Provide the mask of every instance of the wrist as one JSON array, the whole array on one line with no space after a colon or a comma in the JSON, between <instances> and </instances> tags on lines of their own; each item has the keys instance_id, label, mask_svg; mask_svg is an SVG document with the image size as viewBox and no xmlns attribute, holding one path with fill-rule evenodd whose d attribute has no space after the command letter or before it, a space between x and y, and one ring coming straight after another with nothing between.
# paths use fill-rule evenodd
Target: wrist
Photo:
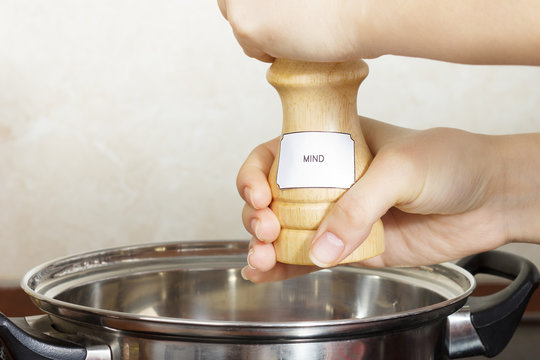
<instances>
[{"instance_id":1,"label":"wrist","mask_svg":"<svg viewBox=\"0 0 540 360\"><path fill-rule=\"evenodd\" d=\"M375 0L366 0L364 1L352 1L351 3L356 7L353 11L349 11L345 14L351 23L351 29L354 29L354 36L353 41L357 44L356 53L357 57L368 59L376 58L388 54L383 50L390 48L386 40L389 33L389 24L385 23L388 18L387 13L384 8L388 2Z\"/></svg>"},{"instance_id":2,"label":"wrist","mask_svg":"<svg viewBox=\"0 0 540 360\"><path fill-rule=\"evenodd\" d=\"M540 178L538 174L540 170L540 134L520 134L494 137L494 142L500 156L502 167L498 192L495 196L499 199L500 210L503 214L506 242L525 242L540 243Z\"/></svg>"}]
</instances>

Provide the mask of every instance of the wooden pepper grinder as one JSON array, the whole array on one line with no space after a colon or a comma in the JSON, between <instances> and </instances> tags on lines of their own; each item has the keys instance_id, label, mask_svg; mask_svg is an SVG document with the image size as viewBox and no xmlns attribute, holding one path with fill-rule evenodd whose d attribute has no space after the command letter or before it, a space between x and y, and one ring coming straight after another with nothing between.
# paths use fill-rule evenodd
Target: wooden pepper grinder
<instances>
[{"instance_id":1,"label":"wooden pepper grinder","mask_svg":"<svg viewBox=\"0 0 540 360\"><path fill-rule=\"evenodd\" d=\"M313 237L322 220L337 200L363 175L372 159L371 154L365 142L357 115L356 99L359 85L368 74L368 66L361 59L342 63L310 63L277 58L267 73L267 79L277 90L281 98L283 109L283 124L280 148L269 174L273 200L270 207L277 216L282 227L279 237L274 244L278 261L283 263L309 265L313 264L308 256ZM354 262L378 255L384 251L384 237L382 223L380 219L373 227L368 239L341 263Z\"/></svg>"}]
</instances>

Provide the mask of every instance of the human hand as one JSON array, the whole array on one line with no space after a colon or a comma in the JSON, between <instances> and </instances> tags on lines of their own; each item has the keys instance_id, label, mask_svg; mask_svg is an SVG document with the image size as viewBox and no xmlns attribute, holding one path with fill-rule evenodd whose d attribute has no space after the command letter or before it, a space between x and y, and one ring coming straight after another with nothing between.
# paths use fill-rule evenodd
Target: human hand
<instances>
[{"instance_id":1,"label":"human hand","mask_svg":"<svg viewBox=\"0 0 540 360\"><path fill-rule=\"evenodd\" d=\"M381 54L371 53L370 44L371 37L362 36L367 32L363 28L369 24L368 19L363 19L363 8L367 6L367 1L292 0L282 1L224 0L218 0L219 7L223 15L229 22L236 38L247 55L266 62L271 62L276 58L283 58L317 62L343 61L355 58L371 58Z\"/></svg>"},{"instance_id":2,"label":"human hand","mask_svg":"<svg viewBox=\"0 0 540 360\"><path fill-rule=\"evenodd\" d=\"M365 139L375 158L366 172L339 200L322 222L315 235L311 250L311 256L315 263L326 267L337 264L358 246L368 234L374 222L381 218L385 228L386 249L383 254L361 262L362 266L394 266L434 264L502 246L508 239L508 220L505 216L504 183L504 171L500 153L494 143L496 137L474 134L459 130L440 128L418 131L401 128L360 117ZM267 177L279 144L279 139L275 139L258 147L251 153L239 172L237 182L239 192L246 202L242 216L245 228L253 235L248 260L251 267L243 270L244 275L254 281L265 281L286 278L314 270L314 267L292 266L277 263L272 243L277 238L280 228L277 218L268 207L272 199Z\"/></svg>"},{"instance_id":3,"label":"human hand","mask_svg":"<svg viewBox=\"0 0 540 360\"><path fill-rule=\"evenodd\" d=\"M537 20L540 13L540 2L533 0L524 0L516 4L505 1L482 0L478 1L459 0L450 2L428 0L398 1L342 0L329 1L323 0L218 0L219 7L223 15L229 22L236 38L247 55L271 63L275 57L316 62L340 62L357 58L371 59L386 54L416 57L471 64L507 64L540 65L540 24Z\"/></svg>"}]
</instances>

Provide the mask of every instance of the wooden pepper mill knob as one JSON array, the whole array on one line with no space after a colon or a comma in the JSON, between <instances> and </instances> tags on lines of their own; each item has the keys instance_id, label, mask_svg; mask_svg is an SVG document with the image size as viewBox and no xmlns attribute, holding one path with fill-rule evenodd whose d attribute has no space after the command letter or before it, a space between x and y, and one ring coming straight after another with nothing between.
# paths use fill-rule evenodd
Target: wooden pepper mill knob
<instances>
[{"instance_id":1,"label":"wooden pepper mill knob","mask_svg":"<svg viewBox=\"0 0 540 360\"><path fill-rule=\"evenodd\" d=\"M356 102L358 87L368 73L368 67L361 59L342 63L310 63L277 58L267 73L267 79L277 90L281 98L283 109L283 124L280 148L269 174L269 178L273 199L270 207L277 216L282 227L279 237L274 244L278 261L283 263L309 265L313 264L308 256L313 237L322 220L337 200L363 175L373 158L365 142L358 118ZM384 251L384 237L382 223L380 219L373 227L368 239L342 262L354 262L378 255Z\"/></svg>"}]
</instances>

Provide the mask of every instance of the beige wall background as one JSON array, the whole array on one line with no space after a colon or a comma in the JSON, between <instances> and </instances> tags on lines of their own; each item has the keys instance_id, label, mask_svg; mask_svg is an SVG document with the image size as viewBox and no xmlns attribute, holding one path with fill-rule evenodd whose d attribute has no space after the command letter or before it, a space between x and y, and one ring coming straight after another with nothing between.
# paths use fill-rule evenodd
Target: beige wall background
<instances>
[{"instance_id":1,"label":"beige wall background","mask_svg":"<svg viewBox=\"0 0 540 360\"><path fill-rule=\"evenodd\" d=\"M25 272L37 264L64 255L101 248L151 242L249 238L239 221L242 205L235 188L236 172L249 152L256 145L279 134L281 123L281 110L278 96L265 80L266 65L245 57L213 1L160 0L156 1L0 0L0 250L0 285L16 284ZM369 61L371 73L359 92L359 113L402 126L417 128L447 126L491 134L540 131L540 68L524 67L469 66L406 58L386 57ZM540 264L540 247L516 244L509 249L526 255Z\"/></svg>"}]
</instances>

